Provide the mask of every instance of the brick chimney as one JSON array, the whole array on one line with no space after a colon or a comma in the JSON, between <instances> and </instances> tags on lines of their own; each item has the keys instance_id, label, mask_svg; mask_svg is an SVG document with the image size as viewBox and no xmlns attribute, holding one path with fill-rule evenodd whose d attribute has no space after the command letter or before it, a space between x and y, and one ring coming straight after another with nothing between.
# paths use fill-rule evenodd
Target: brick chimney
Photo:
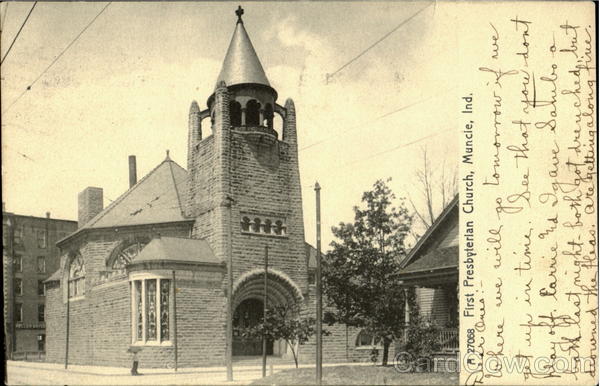
<instances>
[{"instance_id":1,"label":"brick chimney","mask_svg":"<svg viewBox=\"0 0 600 386\"><path fill-rule=\"evenodd\" d=\"M78 194L78 228L82 227L85 224L91 219L103 210L103 189L96 187L88 187Z\"/></svg>"},{"instance_id":2,"label":"brick chimney","mask_svg":"<svg viewBox=\"0 0 600 386\"><path fill-rule=\"evenodd\" d=\"M134 186L137 182L137 177L136 160L136 156L134 155L130 155L129 158L129 186L130 188Z\"/></svg>"}]
</instances>

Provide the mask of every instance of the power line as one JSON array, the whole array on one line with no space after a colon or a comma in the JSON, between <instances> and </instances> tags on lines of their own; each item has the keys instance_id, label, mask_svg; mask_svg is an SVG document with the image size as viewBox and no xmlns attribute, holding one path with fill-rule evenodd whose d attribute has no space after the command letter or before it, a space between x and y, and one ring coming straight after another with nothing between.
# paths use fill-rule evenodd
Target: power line
<instances>
[{"instance_id":1,"label":"power line","mask_svg":"<svg viewBox=\"0 0 600 386\"><path fill-rule=\"evenodd\" d=\"M438 135L455 129L452 128L447 129L443 129L426 136L420 138L410 142L401 144L389 149L384 150L380 152L370 155L364 158L346 163L339 166L334 166L336 170L340 170L353 165L379 156L384 154L398 150L398 149L407 147ZM308 185L302 185L302 187L309 188L315 187L312 183ZM343 175L337 172L337 177L342 176ZM347 184L342 183L343 186Z\"/></svg>"},{"instance_id":2,"label":"power line","mask_svg":"<svg viewBox=\"0 0 600 386\"><path fill-rule=\"evenodd\" d=\"M7 14L9 4L11 3L7 2L6 1L6 6L4 12L3 16L2 14L2 19L0 27L0 34L4 28Z\"/></svg>"},{"instance_id":3,"label":"power line","mask_svg":"<svg viewBox=\"0 0 600 386\"><path fill-rule=\"evenodd\" d=\"M447 131L454 130L454 128L450 128L448 129L440 130L429 135L420 138L410 142L402 144L396 146L371 155L367 157L341 165L338 170L352 165L361 162L365 161L384 154L409 146L427 139L438 135L442 133Z\"/></svg>"},{"instance_id":4,"label":"power line","mask_svg":"<svg viewBox=\"0 0 600 386\"><path fill-rule=\"evenodd\" d=\"M85 27L63 50L38 76L2 113L5 113L15 104L21 99L24 94L32 88L34 84L38 82L41 77L57 62L66 52L85 32L96 20L108 7L112 2L107 3Z\"/></svg>"},{"instance_id":5,"label":"power line","mask_svg":"<svg viewBox=\"0 0 600 386\"><path fill-rule=\"evenodd\" d=\"M36 162L35 160L26 154L25 154L5 145L4 148L10 150L14 152L23 158L30 161L35 162Z\"/></svg>"},{"instance_id":6,"label":"power line","mask_svg":"<svg viewBox=\"0 0 600 386\"><path fill-rule=\"evenodd\" d=\"M349 65L361 57L371 49L377 45L410 21L419 14L434 3L430 3L430 4L422 8L414 14L408 18L403 21L393 29L368 47L356 56L343 65L332 73L330 74L326 74L327 80L331 79L334 76Z\"/></svg>"},{"instance_id":7,"label":"power line","mask_svg":"<svg viewBox=\"0 0 600 386\"><path fill-rule=\"evenodd\" d=\"M351 127L340 132L335 135L330 136L323 139L310 144L299 149L299 152L321 144L322 143L337 138L341 135L365 126L366 125L374 122L399 112L442 95L444 95L448 92L454 90L454 87L445 91L417 101L412 103L393 110L357 125Z\"/></svg>"},{"instance_id":8,"label":"power line","mask_svg":"<svg viewBox=\"0 0 600 386\"><path fill-rule=\"evenodd\" d=\"M0 65L2 64L7 56L11 50L17 39L23 29L34 9L37 4L37 1L35 1L26 17L23 22L21 26L12 41L8 49L0 61Z\"/></svg>"}]
</instances>

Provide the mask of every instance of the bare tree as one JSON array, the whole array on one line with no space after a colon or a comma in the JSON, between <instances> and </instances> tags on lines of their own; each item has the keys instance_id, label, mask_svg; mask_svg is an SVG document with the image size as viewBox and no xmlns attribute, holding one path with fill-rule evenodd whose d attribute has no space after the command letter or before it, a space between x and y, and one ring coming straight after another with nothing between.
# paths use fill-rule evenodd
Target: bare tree
<instances>
[{"instance_id":1,"label":"bare tree","mask_svg":"<svg viewBox=\"0 0 600 386\"><path fill-rule=\"evenodd\" d=\"M457 181L457 165L453 165L449 166L445 156L441 158L439 162L432 162L428 154L426 147L421 147L421 154L422 163L415 173L416 181L416 187L419 192L415 195L408 195L409 201L413 209L415 215L420 221L420 225L426 229L430 227L437 217L456 195L458 190ZM415 238L419 238L413 229L412 233Z\"/></svg>"}]
</instances>

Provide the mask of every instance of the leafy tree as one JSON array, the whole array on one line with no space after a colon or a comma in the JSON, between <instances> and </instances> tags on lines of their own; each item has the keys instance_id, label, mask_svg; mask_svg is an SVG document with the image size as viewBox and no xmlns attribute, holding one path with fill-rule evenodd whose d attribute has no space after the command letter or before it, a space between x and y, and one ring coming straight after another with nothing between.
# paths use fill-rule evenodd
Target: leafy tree
<instances>
[{"instance_id":1,"label":"leafy tree","mask_svg":"<svg viewBox=\"0 0 600 386\"><path fill-rule=\"evenodd\" d=\"M331 310L324 318L328 323L342 323L367 330L383 343L383 353L382 364L387 365L390 344L402 334L404 323L404 314L405 292L397 276L400 270L400 262L406 254L404 241L410 230L412 219L404 203L404 199L399 199L399 206L394 206L395 196L386 183L388 181L379 180L375 183L372 190L364 193L362 197L362 208L354 207L355 216L352 223L342 223L332 229L336 240L330 244L333 248L323 263L324 293Z\"/></svg>"},{"instance_id":2,"label":"leafy tree","mask_svg":"<svg viewBox=\"0 0 600 386\"><path fill-rule=\"evenodd\" d=\"M306 343L311 336L315 334L315 319L311 317L307 318L299 318L299 310L296 305L285 304L267 307L267 319L253 326L247 327L241 331L242 336L247 339L260 339L264 336L269 340L276 340L283 339L289 347L293 355L296 367L298 367L298 353L296 349L296 345ZM328 334L325 330L322 334Z\"/></svg>"}]
</instances>

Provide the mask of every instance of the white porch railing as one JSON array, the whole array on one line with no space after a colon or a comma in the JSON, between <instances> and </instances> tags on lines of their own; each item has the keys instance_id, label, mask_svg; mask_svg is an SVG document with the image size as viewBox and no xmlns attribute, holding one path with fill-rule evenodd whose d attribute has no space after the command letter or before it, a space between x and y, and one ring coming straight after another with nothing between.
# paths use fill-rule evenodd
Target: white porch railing
<instances>
[{"instance_id":1,"label":"white porch railing","mask_svg":"<svg viewBox=\"0 0 600 386\"><path fill-rule=\"evenodd\" d=\"M444 328L439 331L438 335L438 339L441 345L439 352L444 353L453 353L459 349L458 338L458 328ZM405 338L401 337L397 343L402 347L405 343Z\"/></svg>"},{"instance_id":2,"label":"white porch railing","mask_svg":"<svg viewBox=\"0 0 600 386\"><path fill-rule=\"evenodd\" d=\"M440 351L445 352L453 352L459 349L458 340L458 329L454 328L444 328L439 333L439 340L441 344Z\"/></svg>"}]
</instances>

